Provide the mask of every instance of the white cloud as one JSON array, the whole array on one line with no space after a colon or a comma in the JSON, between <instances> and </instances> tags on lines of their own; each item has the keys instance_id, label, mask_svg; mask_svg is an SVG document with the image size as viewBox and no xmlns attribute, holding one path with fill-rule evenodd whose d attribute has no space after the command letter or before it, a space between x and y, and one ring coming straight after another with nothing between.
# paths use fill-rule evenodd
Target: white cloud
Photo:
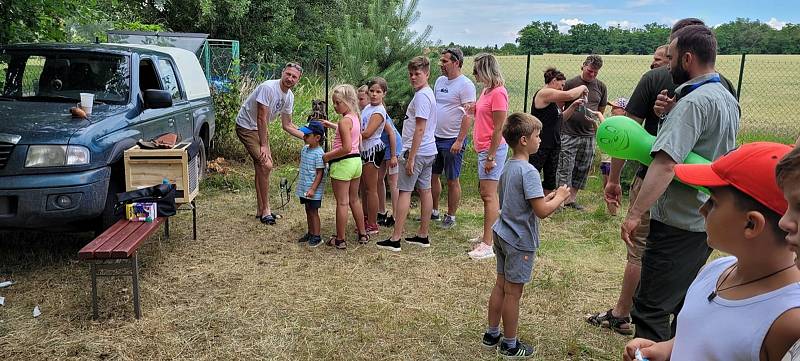
<instances>
[{"instance_id":1,"label":"white cloud","mask_svg":"<svg viewBox=\"0 0 800 361\"><path fill-rule=\"evenodd\" d=\"M577 18L567 19L562 18L559 22L561 24L572 26L579 24L585 24L585 22L584 21Z\"/></svg>"},{"instance_id":2,"label":"white cloud","mask_svg":"<svg viewBox=\"0 0 800 361\"><path fill-rule=\"evenodd\" d=\"M572 26L579 24L584 24L586 23L582 20L577 18L567 19L563 18L559 20L558 28L561 33L567 33Z\"/></svg>"},{"instance_id":3,"label":"white cloud","mask_svg":"<svg viewBox=\"0 0 800 361\"><path fill-rule=\"evenodd\" d=\"M768 21L765 23L769 25L769 26L777 30L781 30L787 23L786 21L780 21L774 17L773 17Z\"/></svg>"},{"instance_id":4,"label":"white cloud","mask_svg":"<svg viewBox=\"0 0 800 361\"><path fill-rule=\"evenodd\" d=\"M606 27L615 27L625 29L631 29L636 27L639 25L636 23L634 23L627 20L610 20L605 23Z\"/></svg>"}]
</instances>

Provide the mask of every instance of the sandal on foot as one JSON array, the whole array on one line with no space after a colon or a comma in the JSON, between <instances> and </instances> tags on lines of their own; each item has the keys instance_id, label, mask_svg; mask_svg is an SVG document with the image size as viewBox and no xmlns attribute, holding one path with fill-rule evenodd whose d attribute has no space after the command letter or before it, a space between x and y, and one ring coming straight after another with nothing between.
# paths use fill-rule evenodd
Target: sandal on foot
<instances>
[{"instance_id":1,"label":"sandal on foot","mask_svg":"<svg viewBox=\"0 0 800 361\"><path fill-rule=\"evenodd\" d=\"M358 237L358 242L361 244L368 244L369 242L369 236L366 234L359 234Z\"/></svg>"},{"instance_id":2,"label":"sandal on foot","mask_svg":"<svg viewBox=\"0 0 800 361\"><path fill-rule=\"evenodd\" d=\"M268 225L275 225L276 223L276 219L274 215L272 214L268 215L266 215L261 217L261 222Z\"/></svg>"},{"instance_id":3,"label":"sandal on foot","mask_svg":"<svg viewBox=\"0 0 800 361\"><path fill-rule=\"evenodd\" d=\"M325 245L334 247L338 249L342 249L342 250L346 249L346 241L341 239L337 239L335 235L334 235L325 243L327 244Z\"/></svg>"},{"instance_id":4,"label":"sandal on foot","mask_svg":"<svg viewBox=\"0 0 800 361\"><path fill-rule=\"evenodd\" d=\"M629 335L633 334L633 329L631 325L631 317L619 317L613 316L612 309L607 310L609 311L594 314L592 315L587 315L586 322L595 326L606 328L609 328L618 333L624 335Z\"/></svg>"}]
</instances>

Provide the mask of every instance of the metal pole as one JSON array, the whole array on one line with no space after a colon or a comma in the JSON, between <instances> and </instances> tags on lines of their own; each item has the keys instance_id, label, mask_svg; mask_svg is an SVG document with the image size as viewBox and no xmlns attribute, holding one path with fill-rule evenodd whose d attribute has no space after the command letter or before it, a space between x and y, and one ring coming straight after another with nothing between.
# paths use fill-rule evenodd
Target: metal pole
<instances>
[{"instance_id":1,"label":"metal pole","mask_svg":"<svg viewBox=\"0 0 800 361\"><path fill-rule=\"evenodd\" d=\"M746 55L744 52L741 57L740 66L739 78L738 81L736 95L737 101L739 101L741 94L743 77L744 67L745 67Z\"/></svg>"},{"instance_id":2,"label":"metal pole","mask_svg":"<svg viewBox=\"0 0 800 361\"><path fill-rule=\"evenodd\" d=\"M523 112L527 114L527 105L529 86L529 78L530 70L531 58L531 54L530 49L527 54L527 58L526 73L525 78L524 97L524 101Z\"/></svg>"},{"instance_id":3,"label":"metal pole","mask_svg":"<svg viewBox=\"0 0 800 361\"><path fill-rule=\"evenodd\" d=\"M328 108L329 96L329 84L330 62L330 44L326 44L325 77L325 113L326 119L329 119L329 112ZM329 146L328 137L328 130L326 127L325 132L325 136L324 147L326 151L330 150Z\"/></svg>"}]
</instances>

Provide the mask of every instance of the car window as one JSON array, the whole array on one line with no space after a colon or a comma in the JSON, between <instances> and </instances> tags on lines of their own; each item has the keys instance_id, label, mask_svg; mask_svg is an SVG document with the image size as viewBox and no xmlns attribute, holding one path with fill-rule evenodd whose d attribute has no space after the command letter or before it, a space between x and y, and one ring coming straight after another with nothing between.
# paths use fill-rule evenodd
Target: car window
<instances>
[{"instance_id":1,"label":"car window","mask_svg":"<svg viewBox=\"0 0 800 361\"><path fill-rule=\"evenodd\" d=\"M172 64L169 60L161 59L159 61L159 69L164 89L170 92L173 100L178 100L182 99L181 93L177 78Z\"/></svg>"},{"instance_id":2,"label":"car window","mask_svg":"<svg viewBox=\"0 0 800 361\"><path fill-rule=\"evenodd\" d=\"M2 97L28 101L78 102L80 98L80 93L94 93L96 101L107 103L122 104L127 102L130 89L130 77L127 58L123 56L85 52L59 51L36 49L19 49L0 54L0 70Z\"/></svg>"}]
</instances>

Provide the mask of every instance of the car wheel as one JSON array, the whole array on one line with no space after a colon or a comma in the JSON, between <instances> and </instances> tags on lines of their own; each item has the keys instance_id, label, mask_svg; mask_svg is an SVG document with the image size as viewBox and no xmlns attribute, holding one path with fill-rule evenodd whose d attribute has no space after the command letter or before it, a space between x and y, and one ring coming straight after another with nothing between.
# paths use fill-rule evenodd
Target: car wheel
<instances>
[{"instance_id":1,"label":"car wheel","mask_svg":"<svg viewBox=\"0 0 800 361\"><path fill-rule=\"evenodd\" d=\"M199 139L200 143L199 145L200 147L198 156L200 157L198 164L199 168L199 180L204 179L206 175L208 166L207 161L207 155L206 144L203 138L201 136Z\"/></svg>"},{"instance_id":2,"label":"car wheel","mask_svg":"<svg viewBox=\"0 0 800 361\"><path fill-rule=\"evenodd\" d=\"M116 194L124 191L124 186L119 178L116 179L112 177L109 181L109 184L106 196L105 205L104 209L101 215L98 217L94 231L96 236L101 234L119 220L122 219L122 214L116 214L115 209L116 201L117 199Z\"/></svg>"}]
</instances>

